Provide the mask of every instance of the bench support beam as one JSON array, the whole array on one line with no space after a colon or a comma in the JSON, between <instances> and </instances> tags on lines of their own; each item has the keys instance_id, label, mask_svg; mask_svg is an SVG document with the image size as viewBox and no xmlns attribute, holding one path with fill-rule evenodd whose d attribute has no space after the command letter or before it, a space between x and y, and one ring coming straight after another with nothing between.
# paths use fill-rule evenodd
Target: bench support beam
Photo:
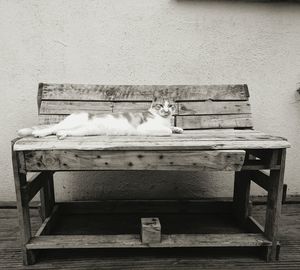
<instances>
[{"instance_id":1,"label":"bench support beam","mask_svg":"<svg viewBox=\"0 0 300 270\"><path fill-rule=\"evenodd\" d=\"M275 260L277 256L276 255L278 251L278 247L277 243L278 239L278 230L281 211L283 185L285 166L286 152L286 148L281 150L274 150L274 161L278 159L280 163L280 170L270 170L270 183L268 193L267 206L265 226L264 232L266 237L272 242L272 246L268 247L268 251L266 257L266 261Z\"/></svg>"},{"instance_id":2,"label":"bench support beam","mask_svg":"<svg viewBox=\"0 0 300 270\"><path fill-rule=\"evenodd\" d=\"M12 160L14 177L16 194L16 198L18 214L19 219L20 235L22 253L23 257L23 261L24 265L35 264L35 255L34 251L27 249L26 245L31 238L31 228L29 208L29 202L22 199L27 196L24 192L24 188L26 185L26 174L19 171L24 166L19 163L23 161L22 157L19 156L24 154L22 153L16 152L12 150ZM12 140L12 147L14 143Z\"/></svg>"}]
</instances>

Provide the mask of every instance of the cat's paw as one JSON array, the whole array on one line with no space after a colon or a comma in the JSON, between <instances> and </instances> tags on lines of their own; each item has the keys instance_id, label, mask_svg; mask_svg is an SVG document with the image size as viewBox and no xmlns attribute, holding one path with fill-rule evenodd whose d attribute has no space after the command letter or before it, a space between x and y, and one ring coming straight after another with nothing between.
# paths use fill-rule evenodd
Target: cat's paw
<instances>
[{"instance_id":1,"label":"cat's paw","mask_svg":"<svg viewBox=\"0 0 300 270\"><path fill-rule=\"evenodd\" d=\"M172 127L172 133L181 134L183 133L183 129L179 127Z\"/></svg>"},{"instance_id":2,"label":"cat's paw","mask_svg":"<svg viewBox=\"0 0 300 270\"><path fill-rule=\"evenodd\" d=\"M59 131L56 133L57 138L60 140L61 140L67 137L67 132L63 130Z\"/></svg>"}]
</instances>

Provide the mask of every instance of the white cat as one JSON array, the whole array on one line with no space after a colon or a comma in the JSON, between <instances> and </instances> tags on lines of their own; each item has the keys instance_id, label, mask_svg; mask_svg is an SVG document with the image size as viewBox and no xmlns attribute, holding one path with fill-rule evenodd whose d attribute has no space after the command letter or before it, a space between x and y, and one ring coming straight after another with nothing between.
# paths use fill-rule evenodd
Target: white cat
<instances>
[{"instance_id":1,"label":"white cat","mask_svg":"<svg viewBox=\"0 0 300 270\"><path fill-rule=\"evenodd\" d=\"M79 136L102 135L136 135L159 136L169 136L173 133L183 133L183 129L179 127L171 127L171 118L175 111L175 105L166 100L159 101L155 100L148 111L140 112L113 113L109 114L95 115L87 112L73 113L57 124L45 127L41 127L25 128L18 131L18 135L22 137L32 135L36 137L43 137L56 134L59 139L63 139L68 136Z\"/></svg>"}]
</instances>

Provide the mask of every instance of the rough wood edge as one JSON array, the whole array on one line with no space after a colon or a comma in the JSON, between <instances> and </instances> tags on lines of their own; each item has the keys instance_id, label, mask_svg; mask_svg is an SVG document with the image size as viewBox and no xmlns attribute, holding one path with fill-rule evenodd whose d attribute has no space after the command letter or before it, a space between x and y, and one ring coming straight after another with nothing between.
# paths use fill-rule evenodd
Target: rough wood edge
<instances>
[{"instance_id":1,"label":"rough wood edge","mask_svg":"<svg viewBox=\"0 0 300 270\"><path fill-rule=\"evenodd\" d=\"M166 235L162 234L162 240L160 243L144 244L141 241L139 234L106 235L57 235L33 237L25 247L31 250L34 249L59 249L82 248L160 248L191 247L249 247L270 246L271 242L266 239L262 234L240 233L242 234L176 234Z\"/></svg>"}]
</instances>

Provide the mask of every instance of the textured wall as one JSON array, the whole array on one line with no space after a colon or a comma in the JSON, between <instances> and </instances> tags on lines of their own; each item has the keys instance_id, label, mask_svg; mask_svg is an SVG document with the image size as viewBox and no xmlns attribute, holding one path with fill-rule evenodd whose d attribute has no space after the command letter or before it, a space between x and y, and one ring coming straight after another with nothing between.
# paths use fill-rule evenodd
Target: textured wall
<instances>
[{"instance_id":1,"label":"textured wall","mask_svg":"<svg viewBox=\"0 0 300 270\"><path fill-rule=\"evenodd\" d=\"M1 93L0 106L0 165L1 177L0 200L15 200L10 155L10 142L18 128L33 125L37 119L36 95L38 82L60 82L114 84L191 84L248 83L250 91L255 123L257 129L287 137L294 147L288 151L286 181L290 194L300 194L299 138L300 124L300 97L296 92L300 78L300 5L282 2L242 1L126 0L118 1L104 0L34 1L0 0L0 89ZM60 174L55 180L57 196L61 199L108 198L117 197L127 198L228 196L232 194L232 175L220 173L215 174L185 173L160 173L132 172L125 174L104 172L85 175L80 182L80 174Z\"/></svg>"}]
</instances>

